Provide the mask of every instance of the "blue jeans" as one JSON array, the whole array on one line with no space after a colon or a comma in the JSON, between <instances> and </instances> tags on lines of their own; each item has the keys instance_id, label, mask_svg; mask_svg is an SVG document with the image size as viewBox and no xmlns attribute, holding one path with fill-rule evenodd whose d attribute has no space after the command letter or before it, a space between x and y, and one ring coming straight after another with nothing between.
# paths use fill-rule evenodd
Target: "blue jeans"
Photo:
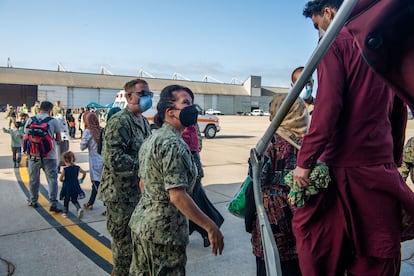
<instances>
[{"instance_id":1,"label":"blue jeans","mask_svg":"<svg viewBox=\"0 0 414 276\"><path fill-rule=\"evenodd\" d=\"M57 159L50 159L36 160L36 161L29 159L29 166L30 188L30 201L33 203L37 203L40 184L40 170L43 169L47 178L49 194L49 201L51 207L56 207L57 199L58 188L58 184L57 177L58 177L57 170Z\"/></svg>"}]
</instances>

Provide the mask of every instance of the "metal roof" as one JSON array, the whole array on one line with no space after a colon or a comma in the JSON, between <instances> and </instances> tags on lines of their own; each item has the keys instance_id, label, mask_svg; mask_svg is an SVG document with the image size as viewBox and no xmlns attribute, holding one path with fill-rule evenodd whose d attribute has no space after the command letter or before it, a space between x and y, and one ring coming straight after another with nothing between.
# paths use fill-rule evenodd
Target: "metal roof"
<instances>
[{"instance_id":1,"label":"metal roof","mask_svg":"<svg viewBox=\"0 0 414 276\"><path fill-rule=\"evenodd\" d=\"M37 85L63 86L72 87L118 89L122 89L125 83L137 77L133 76L108 75L87 73L54 71L33 69L18 68L0 67L0 83L14 84ZM239 84L225 84L217 83L167 79L149 78L143 77L142 79L146 80L153 91L161 91L165 86L173 84L178 84L189 87L194 93L201 94L214 94L240 96L250 96L249 93L243 85Z\"/></svg>"},{"instance_id":2,"label":"metal roof","mask_svg":"<svg viewBox=\"0 0 414 276\"><path fill-rule=\"evenodd\" d=\"M261 92L263 97L264 96L274 96L275 93L289 93L290 89L291 88L277 87L269 87L265 86L267 87L262 87Z\"/></svg>"}]
</instances>

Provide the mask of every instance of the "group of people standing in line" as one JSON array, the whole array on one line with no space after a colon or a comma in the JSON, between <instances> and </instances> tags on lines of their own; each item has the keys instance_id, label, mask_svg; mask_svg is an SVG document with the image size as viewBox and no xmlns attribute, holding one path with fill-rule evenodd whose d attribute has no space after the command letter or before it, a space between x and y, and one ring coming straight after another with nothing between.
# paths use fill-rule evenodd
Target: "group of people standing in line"
<instances>
[{"instance_id":1,"label":"group of people standing in line","mask_svg":"<svg viewBox=\"0 0 414 276\"><path fill-rule=\"evenodd\" d=\"M113 256L113 275L181 275L185 273L186 255L186 246L188 242L189 229L187 218L191 220L190 232L196 231L200 233L205 247L210 246L213 254L221 254L224 246L223 236L219 229L224 220L221 215L208 199L201 185L201 179L203 175L199 154L201 142L197 124L198 111L193 104L194 96L189 88L177 85L168 86L162 90L155 121L160 128L153 133L147 120L142 114L151 104L151 93L146 80L136 79L124 84L128 104L125 109L113 108L108 115L108 120L104 129L100 127L99 120L94 112L84 112L81 117L85 125L80 142L80 149L89 151L89 169L92 185L92 190L89 200L82 208L78 200L84 194L80 185L87 174L76 162L75 154L71 151L62 152L63 168L59 171L59 146L62 141L61 127L58 119L52 118L47 121L49 134L54 141L53 151L47 157L40 159L29 158L28 164L30 187L29 206L37 209L40 180L40 169L44 170L48 184L50 208L50 212L61 212L64 217L69 216L69 201L75 206L78 218L82 218L85 209L92 210L94 202L97 197L102 200L106 208L107 227L112 239L111 244ZM53 114L54 105L44 100L40 105L36 119L43 120ZM62 183L59 199L63 201L63 211L58 206L58 178ZM30 125L33 118L29 118L25 127Z\"/></svg>"}]
</instances>

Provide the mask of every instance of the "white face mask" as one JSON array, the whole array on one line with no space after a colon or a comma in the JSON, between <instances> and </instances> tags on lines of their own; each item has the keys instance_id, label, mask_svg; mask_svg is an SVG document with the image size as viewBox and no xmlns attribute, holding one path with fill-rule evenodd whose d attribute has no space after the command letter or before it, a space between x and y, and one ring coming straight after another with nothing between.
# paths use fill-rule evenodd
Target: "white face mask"
<instances>
[{"instance_id":1,"label":"white face mask","mask_svg":"<svg viewBox=\"0 0 414 276\"><path fill-rule=\"evenodd\" d=\"M321 39L325 33L325 30L321 29L323 28L318 28L318 33L319 39Z\"/></svg>"}]
</instances>

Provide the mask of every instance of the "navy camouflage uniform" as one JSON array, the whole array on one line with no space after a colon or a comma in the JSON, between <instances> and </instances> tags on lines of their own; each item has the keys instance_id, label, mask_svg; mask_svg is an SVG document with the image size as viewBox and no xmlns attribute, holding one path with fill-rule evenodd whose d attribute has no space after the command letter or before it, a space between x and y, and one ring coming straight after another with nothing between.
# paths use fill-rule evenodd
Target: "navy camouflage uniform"
<instances>
[{"instance_id":1,"label":"navy camouflage uniform","mask_svg":"<svg viewBox=\"0 0 414 276\"><path fill-rule=\"evenodd\" d=\"M404 180L406 180L409 175L413 184L414 184L414 137L411 137L404 146L402 163L398 170L399 170L400 173Z\"/></svg>"},{"instance_id":2,"label":"navy camouflage uniform","mask_svg":"<svg viewBox=\"0 0 414 276\"><path fill-rule=\"evenodd\" d=\"M138 171L139 166L138 157L138 152L143 142L151 133L151 129L147 120L142 116L138 117L132 112L125 108L113 116L106 126L102 145L103 169L101 180L98 193L98 198L103 201L106 207L107 224L107 228L112 238L112 252L114 265L113 270L113 275L129 275L129 271L132 255L132 243L130 230L128 226L129 220L134 209L140 198Z\"/></svg>"},{"instance_id":3,"label":"navy camouflage uniform","mask_svg":"<svg viewBox=\"0 0 414 276\"><path fill-rule=\"evenodd\" d=\"M189 193L194 186L197 175L197 169L187 145L182 138L179 132L168 123L164 123L162 127L153 134L142 146L140 152L140 176L144 183L144 192L140 201L136 207L129 224L132 232L133 246L133 257L130 271L130 275L185 275L186 253L186 247L189 241L188 224L187 218L170 202L168 190L173 188L185 187Z\"/></svg>"}]
</instances>

